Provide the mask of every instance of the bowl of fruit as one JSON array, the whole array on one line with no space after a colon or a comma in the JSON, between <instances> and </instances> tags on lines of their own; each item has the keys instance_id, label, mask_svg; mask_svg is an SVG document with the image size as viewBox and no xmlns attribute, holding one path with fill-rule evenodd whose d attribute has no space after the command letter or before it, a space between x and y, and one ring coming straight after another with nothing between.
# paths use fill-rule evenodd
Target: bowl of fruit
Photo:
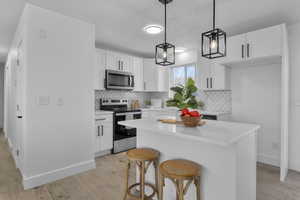
<instances>
[{"instance_id":1,"label":"bowl of fruit","mask_svg":"<svg viewBox=\"0 0 300 200\"><path fill-rule=\"evenodd\" d=\"M198 111L190 111L190 110L186 108L181 110L181 119L184 125L188 127L195 127L199 125L201 120L202 116Z\"/></svg>"}]
</instances>

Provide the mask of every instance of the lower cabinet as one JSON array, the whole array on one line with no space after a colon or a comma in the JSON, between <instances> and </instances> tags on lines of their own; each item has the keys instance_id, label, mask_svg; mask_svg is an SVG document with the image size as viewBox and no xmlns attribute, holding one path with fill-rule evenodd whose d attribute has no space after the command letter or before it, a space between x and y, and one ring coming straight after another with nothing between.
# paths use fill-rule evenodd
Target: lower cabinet
<instances>
[{"instance_id":1,"label":"lower cabinet","mask_svg":"<svg viewBox=\"0 0 300 200\"><path fill-rule=\"evenodd\" d=\"M95 153L103 152L104 151L108 151L112 149L113 147L113 124L112 115L103 115L96 117L95 124L95 137L96 135L95 144Z\"/></svg>"}]
</instances>

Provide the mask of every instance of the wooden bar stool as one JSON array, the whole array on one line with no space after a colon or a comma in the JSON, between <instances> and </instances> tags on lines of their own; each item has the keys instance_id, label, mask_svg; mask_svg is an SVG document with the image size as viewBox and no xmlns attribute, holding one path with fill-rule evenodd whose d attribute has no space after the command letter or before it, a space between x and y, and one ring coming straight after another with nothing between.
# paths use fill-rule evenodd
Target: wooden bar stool
<instances>
[{"instance_id":1,"label":"wooden bar stool","mask_svg":"<svg viewBox=\"0 0 300 200\"><path fill-rule=\"evenodd\" d=\"M163 188L165 184L165 178L167 178L171 180L175 185L176 189L176 194L177 200L184 200L184 197L187 192L191 184L193 181L196 187L196 192L197 200L200 200L200 184L201 166L194 162L186 160L168 160L160 164L159 169L160 177L159 196L159 200L163 200Z\"/></svg>"},{"instance_id":2,"label":"wooden bar stool","mask_svg":"<svg viewBox=\"0 0 300 200\"><path fill-rule=\"evenodd\" d=\"M127 153L128 160L128 164L126 170L126 183L124 200L126 200L128 196L133 199L140 200L150 200L156 193L158 197L158 166L159 152L155 150L151 149L143 148L139 148L137 149L129 150ZM140 182L132 185L128 187L129 171L131 163L131 161L135 163L139 170L139 174ZM153 164L155 171L155 187L153 184L147 183L145 181L145 175L148 169L151 164ZM151 187L152 191L150 195L146 195L145 192L145 187ZM139 187L139 191L140 191L138 196L133 194L133 189Z\"/></svg>"}]
</instances>

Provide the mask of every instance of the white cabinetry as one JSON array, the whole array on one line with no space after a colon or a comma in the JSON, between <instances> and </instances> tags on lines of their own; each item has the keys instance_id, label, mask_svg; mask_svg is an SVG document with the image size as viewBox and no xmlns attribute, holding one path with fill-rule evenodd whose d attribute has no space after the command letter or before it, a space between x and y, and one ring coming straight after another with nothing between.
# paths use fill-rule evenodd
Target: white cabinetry
<instances>
[{"instance_id":1,"label":"white cabinetry","mask_svg":"<svg viewBox=\"0 0 300 200\"><path fill-rule=\"evenodd\" d=\"M217 59L217 62L227 64L236 63L247 60L253 60L263 58L273 57L277 56L281 56L282 42L282 29L280 25L279 25L247 33L235 36L228 38L227 45L227 56L221 59Z\"/></svg>"},{"instance_id":2,"label":"white cabinetry","mask_svg":"<svg viewBox=\"0 0 300 200\"><path fill-rule=\"evenodd\" d=\"M134 57L133 57L132 61L133 59L132 71L134 75L134 80L135 84L134 91L143 91L144 89L144 75L143 60L142 58Z\"/></svg>"},{"instance_id":3,"label":"white cabinetry","mask_svg":"<svg viewBox=\"0 0 300 200\"><path fill-rule=\"evenodd\" d=\"M106 52L105 51L100 49L96 49L96 54L95 58L96 58L95 64L94 81L94 89L97 90L104 90L104 86L105 72L106 56Z\"/></svg>"},{"instance_id":4,"label":"white cabinetry","mask_svg":"<svg viewBox=\"0 0 300 200\"><path fill-rule=\"evenodd\" d=\"M158 67L155 63L154 59L144 59L144 91L157 91L158 89Z\"/></svg>"},{"instance_id":5,"label":"white cabinetry","mask_svg":"<svg viewBox=\"0 0 300 200\"><path fill-rule=\"evenodd\" d=\"M212 61L205 59L201 59L199 63L199 67L198 71L201 78L200 79L200 89L205 90L225 90L229 89L229 77L228 79L229 74L228 72L230 69L222 65Z\"/></svg>"},{"instance_id":6,"label":"white cabinetry","mask_svg":"<svg viewBox=\"0 0 300 200\"><path fill-rule=\"evenodd\" d=\"M159 67L158 70L158 91L161 92L168 92L169 90L169 78L170 68L166 67Z\"/></svg>"},{"instance_id":7,"label":"white cabinetry","mask_svg":"<svg viewBox=\"0 0 300 200\"><path fill-rule=\"evenodd\" d=\"M95 121L95 137L96 135L95 144L95 153L103 152L111 150L113 147L113 123L112 114L106 115L108 114L104 115L97 115Z\"/></svg>"},{"instance_id":8,"label":"white cabinetry","mask_svg":"<svg viewBox=\"0 0 300 200\"><path fill-rule=\"evenodd\" d=\"M106 69L117 70L122 71L126 71L131 72L132 70L132 57L124 54L121 54L109 51L108 53L107 51L106 64Z\"/></svg>"},{"instance_id":9,"label":"white cabinetry","mask_svg":"<svg viewBox=\"0 0 300 200\"><path fill-rule=\"evenodd\" d=\"M281 26L276 26L252 32L246 34L247 36L247 41L248 49L246 49L248 53L248 58L257 58L275 56L279 56L281 55L282 43L282 33Z\"/></svg>"}]
</instances>

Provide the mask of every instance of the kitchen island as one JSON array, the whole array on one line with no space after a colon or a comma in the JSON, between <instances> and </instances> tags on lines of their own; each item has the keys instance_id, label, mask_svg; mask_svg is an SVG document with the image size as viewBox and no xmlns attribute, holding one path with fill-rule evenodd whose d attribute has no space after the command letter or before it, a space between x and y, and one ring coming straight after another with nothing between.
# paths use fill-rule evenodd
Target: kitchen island
<instances>
[{"instance_id":1,"label":"kitchen island","mask_svg":"<svg viewBox=\"0 0 300 200\"><path fill-rule=\"evenodd\" d=\"M257 125L208 120L204 126L192 128L186 127L182 125L166 124L153 120L145 119L140 120L133 120L118 122L122 125L137 128L137 147L146 147L155 149L161 152L160 162L170 159L178 158L191 160L198 163L202 166L201 185L202 200L256 200L256 171L257 131L261 128ZM168 200L176 199L174 184L167 180L164 190L164 199ZM192 200L196 199L195 194L195 188L191 187L184 199ZM154 183L154 172L151 168L146 175L147 181Z\"/></svg>"}]
</instances>

